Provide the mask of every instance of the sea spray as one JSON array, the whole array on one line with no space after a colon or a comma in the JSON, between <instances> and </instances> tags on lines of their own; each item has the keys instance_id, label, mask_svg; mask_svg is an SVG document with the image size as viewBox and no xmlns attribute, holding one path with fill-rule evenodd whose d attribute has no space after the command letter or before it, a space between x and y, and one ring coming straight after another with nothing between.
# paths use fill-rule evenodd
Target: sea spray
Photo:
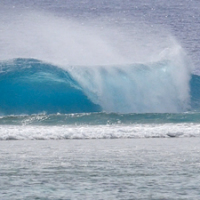
<instances>
[{"instance_id":1,"label":"sea spray","mask_svg":"<svg viewBox=\"0 0 200 200\"><path fill-rule=\"evenodd\" d=\"M180 112L188 110L190 104L189 85L191 66L183 49L169 32L163 30L156 26L151 27L147 25L143 25L134 23L133 25L101 23L97 20L90 22L81 23L73 19L67 19L55 16L51 14L33 11L29 12L24 11L21 15L14 13L2 20L1 24L0 42L1 46L0 55L0 60L7 60L15 58L24 58L28 59L33 58L47 63L51 63L65 71L78 83L81 93L87 96L90 101L102 108L102 111L109 112L129 113L150 112ZM54 85L56 78L53 71L49 70L48 75L53 77L51 84ZM37 81L45 76L36 77L38 75L36 72L34 81L38 85ZM48 96L42 104L49 103L51 108L51 99L48 103ZM24 65L28 68L33 65L25 62ZM68 99L65 95L65 101L68 105ZM41 104L40 99L34 104ZM49 112L45 108L41 111ZM78 111L71 109L72 113ZM59 109L63 112L68 112L65 110ZM46 67L45 63L42 67ZM80 99L80 107L82 107L81 103Z\"/></svg>"},{"instance_id":2,"label":"sea spray","mask_svg":"<svg viewBox=\"0 0 200 200\"><path fill-rule=\"evenodd\" d=\"M104 111L108 112L131 113L145 113L154 112L158 113L163 112L180 112L190 110L190 88L189 84L190 78L190 72L192 68L192 64L189 62L185 53L181 46L173 39L174 43L170 44L169 47L164 49L155 59L155 61L149 60L149 62L136 62L131 64L121 65L111 65L107 66L101 65L93 67L87 66L78 67L74 66L69 69L72 75L82 86L88 97L94 102L102 107Z\"/></svg>"}]
</instances>

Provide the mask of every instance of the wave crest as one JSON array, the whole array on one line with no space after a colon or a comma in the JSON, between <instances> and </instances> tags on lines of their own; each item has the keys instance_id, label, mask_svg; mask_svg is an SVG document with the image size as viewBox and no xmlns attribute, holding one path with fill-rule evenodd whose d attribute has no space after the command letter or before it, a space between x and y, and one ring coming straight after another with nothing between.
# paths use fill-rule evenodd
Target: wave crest
<instances>
[{"instance_id":1,"label":"wave crest","mask_svg":"<svg viewBox=\"0 0 200 200\"><path fill-rule=\"evenodd\" d=\"M198 91L199 79L198 75L193 75L189 86L189 72L187 78L178 80L179 76L174 77L173 71L175 67L173 62L165 60L161 62L146 64L138 64L114 66L103 66L87 67L69 66L63 69L53 65L32 59L14 59L0 64L1 71L0 76L0 113L5 115L16 114L31 114L44 112L48 114L53 113L72 113L95 112L105 111L106 112L133 113L140 113L181 112L193 109L198 109L200 96ZM191 103L190 98L189 87L191 90Z\"/></svg>"}]
</instances>

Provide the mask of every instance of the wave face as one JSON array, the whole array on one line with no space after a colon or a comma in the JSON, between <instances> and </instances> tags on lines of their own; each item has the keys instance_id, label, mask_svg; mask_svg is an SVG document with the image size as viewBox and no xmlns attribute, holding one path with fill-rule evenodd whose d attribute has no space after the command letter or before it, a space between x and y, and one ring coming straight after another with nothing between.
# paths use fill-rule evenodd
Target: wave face
<instances>
[{"instance_id":1,"label":"wave face","mask_svg":"<svg viewBox=\"0 0 200 200\"><path fill-rule=\"evenodd\" d=\"M39 61L31 59L17 59L12 61L1 64L0 83L0 92L1 96L0 101L0 113L5 115L12 114L29 114L45 112L47 113L56 113L58 112L63 113L96 112L101 110L100 106L96 105L92 102L87 97L84 93L80 85L72 78L68 72L60 69L52 65L43 63Z\"/></svg>"},{"instance_id":2,"label":"wave face","mask_svg":"<svg viewBox=\"0 0 200 200\"><path fill-rule=\"evenodd\" d=\"M191 79L190 82L190 90L191 102L191 106L192 110L200 111L200 76L196 75L193 74Z\"/></svg>"},{"instance_id":3,"label":"wave face","mask_svg":"<svg viewBox=\"0 0 200 200\"><path fill-rule=\"evenodd\" d=\"M4 115L19 114L35 114L44 112L48 114L59 113L67 114L68 113L80 113L99 112L103 111L107 112L124 113L145 113L180 112L197 109L199 108L200 93L199 92L200 78L196 75L192 75L190 83L191 99L189 93L189 86L188 81L181 78L181 82L177 77L173 77L174 66L172 62L166 61L147 64L136 64L120 66L97 66L93 67L81 66L69 66L64 69L38 60L30 59L15 59L5 62L1 62L0 67L0 92L1 96L0 101L0 113Z\"/></svg>"}]
</instances>

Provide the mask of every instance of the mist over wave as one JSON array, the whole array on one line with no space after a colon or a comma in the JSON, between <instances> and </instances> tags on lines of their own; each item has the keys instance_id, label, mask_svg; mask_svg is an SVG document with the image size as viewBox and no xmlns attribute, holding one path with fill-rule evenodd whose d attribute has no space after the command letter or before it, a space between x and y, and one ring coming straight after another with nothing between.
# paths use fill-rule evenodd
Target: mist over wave
<instances>
[{"instance_id":1,"label":"mist over wave","mask_svg":"<svg viewBox=\"0 0 200 200\"><path fill-rule=\"evenodd\" d=\"M96 19L89 22L89 21L83 23L73 19L67 19L55 16L49 13L39 12L34 11L28 12L22 11L21 15L17 11L3 17L0 23L1 28L0 39L0 60L2 60L1 66L3 73L0 74L1 80L1 112L11 114L47 112L52 113L59 112L63 113L84 112L96 112L100 111L125 113L154 112L178 112L187 111L190 107L190 89L189 84L192 65L188 60L186 54L181 46L171 34L165 30L155 26L151 27L140 24L127 25L123 24L114 24ZM23 58L19 63L17 58ZM56 100L55 96L59 96L58 101ZM29 59L37 59L36 62ZM59 69L63 75L60 75ZM56 88L50 92L52 88ZM15 68L15 70L9 70Z\"/></svg>"}]
</instances>

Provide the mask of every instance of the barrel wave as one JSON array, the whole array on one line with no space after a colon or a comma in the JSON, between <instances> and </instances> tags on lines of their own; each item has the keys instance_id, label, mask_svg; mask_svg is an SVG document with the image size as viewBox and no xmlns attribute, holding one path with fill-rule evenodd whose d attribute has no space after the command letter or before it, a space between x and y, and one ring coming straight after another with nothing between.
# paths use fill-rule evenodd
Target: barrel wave
<instances>
[{"instance_id":1,"label":"barrel wave","mask_svg":"<svg viewBox=\"0 0 200 200\"><path fill-rule=\"evenodd\" d=\"M1 62L0 67L1 71L0 76L0 111L1 115L22 114L32 114L45 113L49 114L60 113L66 114L71 113L107 112L124 113L156 113L179 112L195 110L199 110L200 104L200 77L193 74L189 83L190 91L187 87L187 80L183 88L182 82L173 77L173 72L174 68L173 63L165 60L161 62L146 64L136 64L120 66L97 66L93 67L83 66L68 66L64 68L53 65L34 59L15 59L10 61Z\"/></svg>"},{"instance_id":2,"label":"barrel wave","mask_svg":"<svg viewBox=\"0 0 200 200\"><path fill-rule=\"evenodd\" d=\"M73 17L55 16L55 14L38 11L27 11L17 10L13 13L3 12L7 17L2 17L0 40L0 115L7 115L36 114L40 113L52 114L85 113L98 112L123 114L136 113L177 113L199 109L199 93L198 89L199 77L195 75L191 77L192 63L182 47L173 35L160 26L152 26L147 24L135 23L131 20L124 23L123 21L103 19L85 20L74 19Z\"/></svg>"},{"instance_id":3,"label":"barrel wave","mask_svg":"<svg viewBox=\"0 0 200 200\"><path fill-rule=\"evenodd\" d=\"M45 112L46 113L69 113L90 112L99 111L101 110L100 106L96 105L87 98L82 89L80 85L72 78L68 72L62 70L55 66L48 64L43 63L37 60L31 59L15 59L15 60L7 62L1 64L0 83L0 92L1 96L0 101L0 113L5 115L10 114L29 114Z\"/></svg>"}]
</instances>

